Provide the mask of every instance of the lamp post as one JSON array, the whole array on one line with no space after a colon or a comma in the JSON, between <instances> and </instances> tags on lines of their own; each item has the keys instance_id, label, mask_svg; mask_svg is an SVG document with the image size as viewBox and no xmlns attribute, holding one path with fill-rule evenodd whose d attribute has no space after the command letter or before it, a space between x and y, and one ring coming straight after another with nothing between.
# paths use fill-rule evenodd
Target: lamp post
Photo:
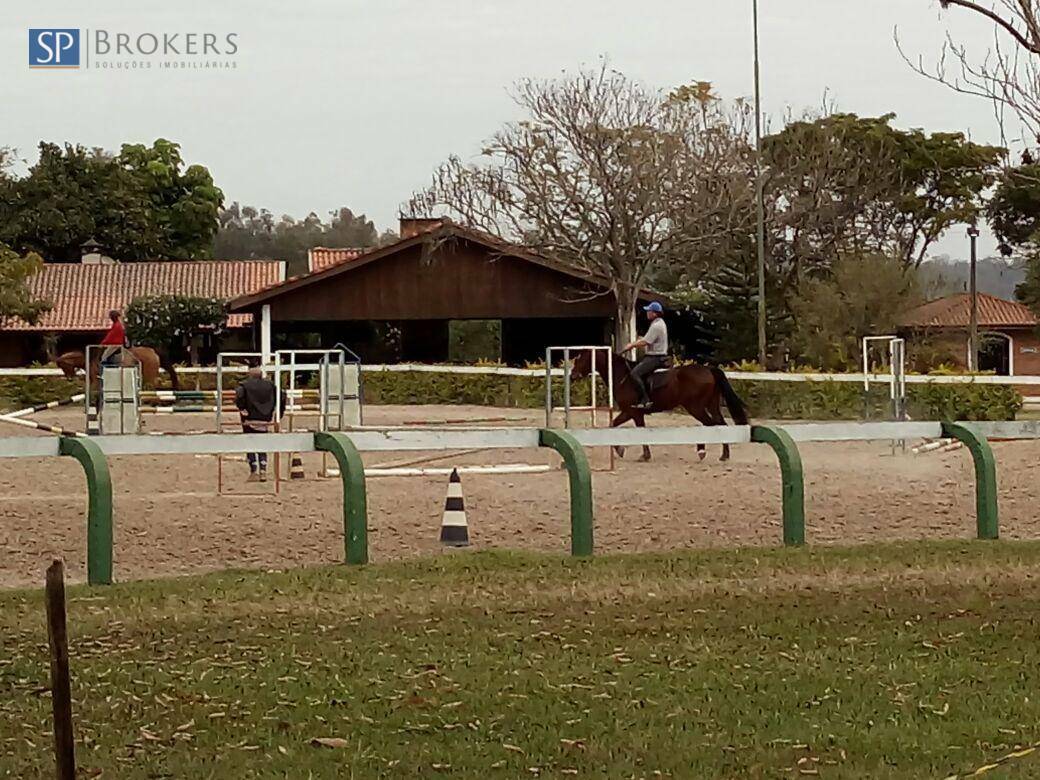
<instances>
[{"instance_id":1,"label":"lamp post","mask_svg":"<svg viewBox=\"0 0 1040 780\"><path fill-rule=\"evenodd\" d=\"M756 173L757 258L758 294L758 361L764 368L767 356L766 315L765 240L764 211L764 197L762 173L761 146L762 125L758 20L758 0L752 0L754 51L755 128L756 148L756 155L755 159Z\"/></svg>"},{"instance_id":2,"label":"lamp post","mask_svg":"<svg viewBox=\"0 0 1040 780\"><path fill-rule=\"evenodd\" d=\"M969 371L977 373L979 364L978 341L977 279L976 275L977 255L977 239L980 233L976 225L970 225L967 232L970 239L970 270L969 285L970 307L969 342Z\"/></svg>"}]
</instances>

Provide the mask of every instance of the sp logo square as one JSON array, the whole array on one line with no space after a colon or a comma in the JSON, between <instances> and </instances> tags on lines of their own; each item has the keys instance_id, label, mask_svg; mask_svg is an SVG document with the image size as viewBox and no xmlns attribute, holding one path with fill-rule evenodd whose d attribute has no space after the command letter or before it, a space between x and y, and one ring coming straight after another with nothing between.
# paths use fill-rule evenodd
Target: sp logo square
<instances>
[{"instance_id":1,"label":"sp logo square","mask_svg":"<svg viewBox=\"0 0 1040 780\"><path fill-rule=\"evenodd\" d=\"M29 68L80 68L80 30L68 28L30 28L29 33Z\"/></svg>"}]
</instances>

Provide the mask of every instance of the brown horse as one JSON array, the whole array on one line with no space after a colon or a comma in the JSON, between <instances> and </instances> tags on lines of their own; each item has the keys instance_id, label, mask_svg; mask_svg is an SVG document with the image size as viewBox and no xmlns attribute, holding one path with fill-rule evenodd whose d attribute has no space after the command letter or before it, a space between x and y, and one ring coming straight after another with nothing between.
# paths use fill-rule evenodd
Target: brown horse
<instances>
[{"instance_id":1,"label":"brown horse","mask_svg":"<svg viewBox=\"0 0 1040 780\"><path fill-rule=\"evenodd\" d=\"M612 374L614 385L614 400L621 412L612 420L611 427L616 427L632 419L637 427L645 427L645 414L668 411L681 407L705 426L726 425L721 409L723 399L737 425L748 425L749 421L745 406L720 368L697 365L688 365L657 372L646 380L652 404L649 410L638 410L639 394L631 378L631 371L634 363L617 354L611 354L609 370ZM602 350L582 350L572 362L571 379L576 380L589 376L594 370L606 383L608 375L607 353ZM643 444L642 462L651 459L650 448ZM723 444L722 462L730 458L730 449L728 444ZM699 444L697 448L699 459L705 458L705 445ZM624 447L614 447L619 456L624 456Z\"/></svg>"},{"instance_id":2,"label":"brown horse","mask_svg":"<svg viewBox=\"0 0 1040 780\"><path fill-rule=\"evenodd\" d=\"M121 365L125 367L140 365L142 385L146 388L153 388L157 386L160 366L164 367L169 375L173 389L179 389L178 378L171 362L162 360L157 352L150 347L138 346L122 350ZM85 370L85 357L83 351L71 351L59 355L55 360L56 365L62 370L66 378L73 379L78 370ZM90 373L91 385L96 385L99 368L100 350L91 362Z\"/></svg>"}]
</instances>

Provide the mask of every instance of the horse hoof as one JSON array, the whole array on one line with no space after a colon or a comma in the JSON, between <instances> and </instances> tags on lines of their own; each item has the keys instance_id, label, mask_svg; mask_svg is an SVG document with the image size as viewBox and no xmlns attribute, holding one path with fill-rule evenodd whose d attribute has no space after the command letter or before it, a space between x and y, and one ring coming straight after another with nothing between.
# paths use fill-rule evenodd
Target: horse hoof
<instances>
[{"instance_id":1,"label":"horse hoof","mask_svg":"<svg viewBox=\"0 0 1040 780\"><path fill-rule=\"evenodd\" d=\"M625 454L625 448L617 445L614 449L616 455L620 458L624 458Z\"/></svg>"},{"instance_id":2,"label":"horse hoof","mask_svg":"<svg viewBox=\"0 0 1040 780\"><path fill-rule=\"evenodd\" d=\"M639 458L639 462L650 462L652 457L648 455L644 455Z\"/></svg>"},{"instance_id":3,"label":"horse hoof","mask_svg":"<svg viewBox=\"0 0 1040 780\"><path fill-rule=\"evenodd\" d=\"M729 456L724 456L720 457L720 462L726 462L730 460Z\"/></svg>"},{"instance_id":4,"label":"horse hoof","mask_svg":"<svg viewBox=\"0 0 1040 780\"><path fill-rule=\"evenodd\" d=\"M704 460L706 456L706 452L704 451L698 451L697 456L698 454L698 458L699 462Z\"/></svg>"}]
</instances>

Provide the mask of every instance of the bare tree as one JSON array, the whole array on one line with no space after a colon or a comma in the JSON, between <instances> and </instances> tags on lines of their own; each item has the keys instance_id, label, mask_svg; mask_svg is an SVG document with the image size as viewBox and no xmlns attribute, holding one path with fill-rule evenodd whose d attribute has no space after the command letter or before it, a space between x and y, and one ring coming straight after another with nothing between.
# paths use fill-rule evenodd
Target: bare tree
<instances>
[{"instance_id":1,"label":"bare tree","mask_svg":"<svg viewBox=\"0 0 1040 780\"><path fill-rule=\"evenodd\" d=\"M550 81L522 80L513 96L528 118L504 127L487 142L479 162L471 165L453 156L435 172L431 186L413 197L405 209L419 217L446 210L468 225L525 245L604 279L616 301L618 341L632 340L635 323L635 305L639 291L653 270L680 264L687 267L708 264L714 242L728 241L734 232L750 232L753 213L752 177L754 148L749 133L753 114L744 102L724 106L705 82L681 88L668 95L647 88L605 67Z\"/></svg>"},{"instance_id":2,"label":"bare tree","mask_svg":"<svg viewBox=\"0 0 1040 780\"><path fill-rule=\"evenodd\" d=\"M971 53L966 46L947 36L937 63L928 67L920 56L913 62L900 47L900 52L915 71L962 93L986 98L993 103L998 124L1005 135L1005 113L1008 109L1020 120L1024 134L1023 141L1028 145L1040 144L1040 2L1036 0L991 0L985 3L971 0L939 0L943 9L962 9L988 20L994 24L994 39L992 47L983 54Z\"/></svg>"}]
</instances>

